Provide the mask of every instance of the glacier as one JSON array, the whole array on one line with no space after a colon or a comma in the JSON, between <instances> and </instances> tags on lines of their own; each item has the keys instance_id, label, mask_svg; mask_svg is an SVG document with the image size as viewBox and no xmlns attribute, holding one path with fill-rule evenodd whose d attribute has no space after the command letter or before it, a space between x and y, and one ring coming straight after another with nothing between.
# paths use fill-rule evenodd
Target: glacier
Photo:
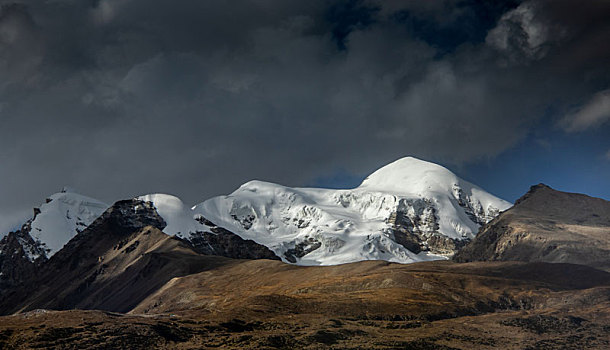
<instances>
[{"instance_id":1,"label":"glacier","mask_svg":"<svg viewBox=\"0 0 610 350\"><path fill-rule=\"evenodd\" d=\"M292 188L261 181L248 182L229 195L212 198L193 207L194 212L246 239L250 239L269 248L286 262L302 265L332 265L365 260L382 260L403 263L449 258L457 249L475 236L479 227L510 207L509 203L460 178L444 167L412 157L405 157L379 169L365 179L358 188L343 190L312 188Z\"/></svg>"}]
</instances>

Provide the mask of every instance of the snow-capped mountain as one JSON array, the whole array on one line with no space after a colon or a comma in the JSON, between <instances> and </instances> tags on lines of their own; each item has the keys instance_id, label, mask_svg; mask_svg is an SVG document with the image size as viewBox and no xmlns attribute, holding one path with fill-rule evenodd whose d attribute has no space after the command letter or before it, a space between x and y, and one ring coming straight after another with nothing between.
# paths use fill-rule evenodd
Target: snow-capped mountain
<instances>
[{"instance_id":1,"label":"snow-capped mountain","mask_svg":"<svg viewBox=\"0 0 610 350\"><path fill-rule=\"evenodd\" d=\"M164 227L160 228L165 234L176 237L189 243L192 248L199 253L207 255L219 255L233 258L250 259L279 259L274 253L266 247L252 240L244 238L216 225L184 204L179 198L166 194L151 194L138 197L134 199L144 204L150 204L165 223Z\"/></svg>"},{"instance_id":2,"label":"snow-capped mountain","mask_svg":"<svg viewBox=\"0 0 610 350\"><path fill-rule=\"evenodd\" d=\"M28 253L29 260L33 261L44 255L44 258L49 258L62 248L70 239L83 230L105 211L110 206L100 201L74 192L66 188L60 192L49 196L39 208L34 208L34 214L33 218L25 222L19 231L30 236L37 247L24 247Z\"/></svg>"},{"instance_id":3,"label":"snow-capped mountain","mask_svg":"<svg viewBox=\"0 0 610 350\"><path fill-rule=\"evenodd\" d=\"M358 188L347 190L339 190L308 188L292 188L260 181L250 181L228 196L215 197L195 206L193 212L239 235L268 247L285 261L302 265L330 265L365 260L383 260L405 263L449 257L462 245L474 237L480 225L489 221L502 211L509 208L511 204L488 193L476 186L459 178L444 167L411 157L405 157L378 170L365 179Z\"/></svg>"},{"instance_id":4,"label":"snow-capped mountain","mask_svg":"<svg viewBox=\"0 0 610 350\"><path fill-rule=\"evenodd\" d=\"M88 226L107 209L108 205L100 201L73 192L65 188L62 192L51 195L39 208L34 208L34 216L25 222L19 230L6 234L0 241L0 287L15 284L35 271L38 265L47 260L63 247L68 241Z\"/></svg>"},{"instance_id":5,"label":"snow-capped mountain","mask_svg":"<svg viewBox=\"0 0 610 350\"><path fill-rule=\"evenodd\" d=\"M107 209L109 205L98 200L65 189L64 191L52 195L46 199L46 203L42 204L39 209L35 210L35 216L29 224L29 234L44 250L48 259L62 248L69 240L88 226Z\"/></svg>"},{"instance_id":6,"label":"snow-capped mountain","mask_svg":"<svg viewBox=\"0 0 610 350\"><path fill-rule=\"evenodd\" d=\"M143 195L133 200L144 204L149 203L166 225L161 228L164 233L189 242L200 253L247 258L274 257L273 253L286 262L302 265L329 265L366 260L384 260L403 263L448 258L460 247L474 237L480 225L489 221L512 205L461 179L444 167L410 157L398 160L374 172L358 188L343 190L312 188L292 188L260 181L248 182L228 196L215 197L190 208L177 197L164 194ZM69 240L88 226L108 208L108 204L68 191L51 195L39 209L35 209L35 216L18 231L0 241L0 266L3 252L17 251L31 262L47 260L65 245ZM133 210L137 213L139 206L134 204Z\"/></svg>"}]
</instances>

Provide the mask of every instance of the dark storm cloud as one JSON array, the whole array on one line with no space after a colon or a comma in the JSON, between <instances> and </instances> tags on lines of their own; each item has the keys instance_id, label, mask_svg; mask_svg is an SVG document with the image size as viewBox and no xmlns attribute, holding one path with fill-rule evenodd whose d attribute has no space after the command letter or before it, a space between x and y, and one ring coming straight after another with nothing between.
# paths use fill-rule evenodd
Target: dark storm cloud
<instances>
[{"instance_id":1,"label":"dark storm cloud","mask_svg":"<svg viewBox=\"0 0 610 350\"><path fill-rule=\"evenodd\" d=\"M3 1L0 14L0 209L4 218L68 184L87 194L107 201L154 191L174 193L191 203L231 190L253 177L298 186L340 170L362 175L395 158L409 154L458 164L496 155L519 142L552 106L558 121L609 87L608 6L605 1L503 2L456 1L422 2L388 1L194 1L108 0L92 1Z\"/></svg>"}]
</instances>

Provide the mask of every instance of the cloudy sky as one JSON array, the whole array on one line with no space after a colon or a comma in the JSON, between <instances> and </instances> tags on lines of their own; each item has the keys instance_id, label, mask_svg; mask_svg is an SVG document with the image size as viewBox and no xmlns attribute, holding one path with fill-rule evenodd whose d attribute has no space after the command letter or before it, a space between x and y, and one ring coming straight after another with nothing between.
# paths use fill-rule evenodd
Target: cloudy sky
<instances>
[{"instance_id":1,"label":"cloudy sky","mask_svg":"<svg viewBox=\"0 0 610 350\"><path fill-rule=\"evenodd\" d=\"M0 229L12 226L47 196L68 185L85 194L108 202L151 192L174 193L190 204L231 191L247 180L260 179L292 186L352 187L358 184L368 173L399 157L411 155L443 164L461 176L512 202L535 183L544 182L556 188L610 199L610 1L395 1L391 0L301 1L276 0L210 1L102 0L0 0Z\"/></svg>"}]
</instances>

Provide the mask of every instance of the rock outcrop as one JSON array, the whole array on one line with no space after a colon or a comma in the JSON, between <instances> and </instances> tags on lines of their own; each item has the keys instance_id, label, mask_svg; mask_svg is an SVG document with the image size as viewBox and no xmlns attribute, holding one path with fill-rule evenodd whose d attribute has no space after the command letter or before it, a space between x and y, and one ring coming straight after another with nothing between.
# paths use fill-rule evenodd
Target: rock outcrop
<instances>
[{"instance_id":1,"label":"rock outcrop","mask_svg":"<svg viewBox=\"0 0 610 350\"><path fill-rule=\"evenodd\" d=\"M6 290L13 288L19 285L36 274L38 267L47 260L42 249L29 235L25 230L19 230L8 234L0 240L0 295Z\"/></svg>"},{"instance_id":2,"label":"rock outcrop","mask_svg":"<svg viewBox=\"0 0 610 350\"><path fill-rule=\"evenodd\" d=\"M202 221L205 225L209 227L209 231L205 231L192 233L187 241L198 253L209 255L216 255L238 259L262 259L281 260L270 249L251 240L244 239L237 235L223 228L216 225L203 217L199 217L198 220Z\"/></svg>"}]
</instances>

